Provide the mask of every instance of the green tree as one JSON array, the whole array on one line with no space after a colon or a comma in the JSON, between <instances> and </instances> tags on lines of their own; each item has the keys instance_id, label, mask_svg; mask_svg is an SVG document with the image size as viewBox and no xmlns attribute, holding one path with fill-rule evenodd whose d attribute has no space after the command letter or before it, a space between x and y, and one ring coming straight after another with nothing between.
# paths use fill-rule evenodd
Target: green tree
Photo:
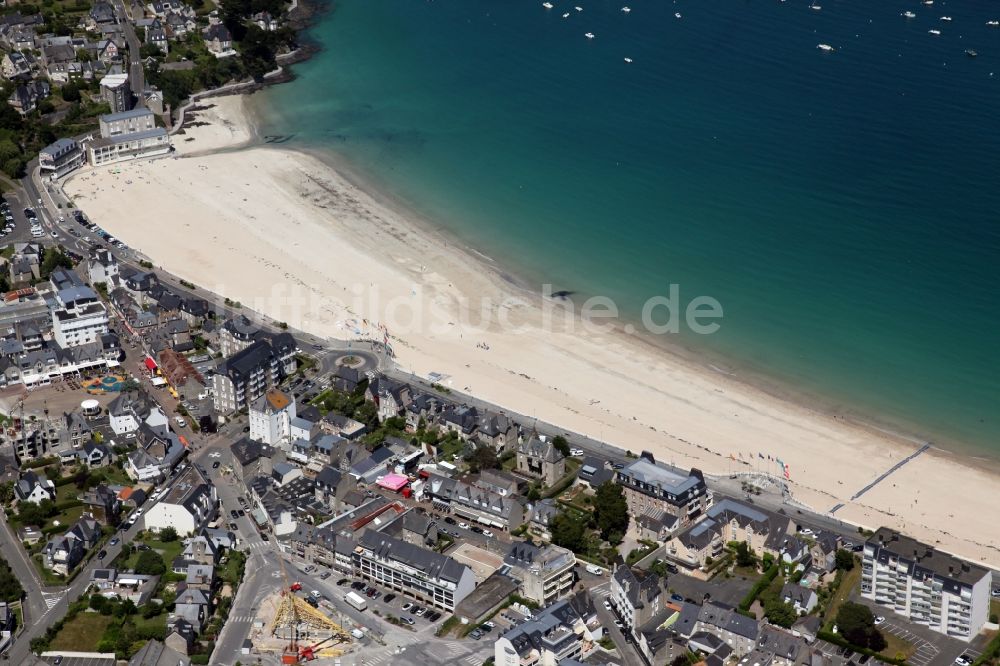
<instances>
[{"instance_id":1,"label":"green tree","mask_svg":"<svg viewBox=\"0 0 1000 666\"><path fill-rule=\"evenodd\" d=\"M0 504L9 505L12 501L14 497L13 487L14 485L13 481L7 481L0 484Z\"/></svg>"},{"instance_id":2,"label":"green tree","mask_svg":"<svg viewBox=\"0 0 1000 666\"><path fill-rule=\"evenodd\" d=\"M479 446L475 448L466 456L466 460L469 464L471 473L478 473L482 470L487 469L498 469L500 466L498 458L495 451L492 447L488 446Z\"/></svg>"},{"instance_id":3,"label":"green tree","mask_svg":"<svg viewBox=\"0 0 1000 666\"><path fill-rule=\"evenodd\" d=\"M76 102L80 101L81 97L78 87L73 83L67 83L60 89L60 93L64 101L71 102Z\"/></svg>"},{"instance_id":4,"label":"green tree","mask_svg":"<svg viewBox=\"0 0 1000 666\"><path fill-rule=\"evenodd\" d=\"M764 608L765 615L769 621L781 627L790 628L798 616L793 606L790 604L782 602L779 598L774 597L766 601Z\"/></svg>"},{"instance_id":5,"label":"green tree","mask_svg":"<svg viewBox=\"0 0 1000 666\"><path fill-rule=\"evenodd\" d=\"M46 279L50 276L52 272L59 268L71 269L73 266L72 260L64 253L61 248L51 247L45 249L40 270L41 278Z\"/></svg>"},{"instance_id":6,"label":"green tree","mask_svg":"<svg viewBox=\"0 0 1000 666\"><path fill-rule=\"evenodd\" d=\"M629 523L629 516L627 503L621 485L609 480L598 487L594 502L596 524L601 534L602 538L610 541L612 535L618 535L619 539L627 530Z\"/></svg>"},{"instance_id":7,"label":"green tree","mask_svg":"<svg viewBox=\"0 0 1000 666\"><path fill-rule=\"evenodd\" d=\"M552 443L555 448L562 453L563 456L568 457L571 455L571 450L568 441L561 435L557 435L552 439Z\"/></svg>"},{"instance_id":8,"label":"green tree","mask_svg":"<svg viewBox=\"0 0 1000 666\"><path fill-rule=\"evenodd\" d=\"M6 560L0 557L0 600L10 603L21 599L23 593L23 589L19 580L14 574Z\"/></svg>"},{"instance_id":9,"label":"green tree","mask_svg":"<svg viewBox=\"0 0 1000 666\"><path fill-rule=\"evenodd\" d=\"M137 560L134 573L148 575L162 575L166 570L165 564L161 555L153 550L146 550L141 552Z\"/></svg>"},{"instance_id":10,"label":"green tree","mask_svg":"<svg viewBox=\"0 0 1000 666\"><path fill-rule=\"evenodd\" d=\"M172 542L177 540L178 536L176 529L171 526L169 526L159 531L159 536L160 540L165 543Z\"/></svg>"},{"instance_id":11,"label":"green tree","mask_svg":"<svg viewBox=\"0 0 1000 666\"><path fill-rule=\"evenodd\" d=\"M736 564L741 567L751 567L756 566L757 559L752 549L747 542L739 542L736 547Z\"/></svg>"},{"instance_id":12,"label":"green tree","mask_svg":"<svg viewBox=\"0 0 1000 666\"><path fill-rule=\"evenodd\" d=\"M853 569L855 565L855 560L852 552L843 549L837 549L835 556L835 560L836 568L845 571L849 571Z\"/></svg>"},{"instance_id":13,"label":"green tree","mask_svg":"<svg viewBox=\"0 0 1000 666\"><path fill-rule=\"evenodd\" d=\"M566 512L562 512L552 520L551 531L554 544L576 552L583 552L587 550L586 527L586 520L576 517Z\"/></svg>"},{"instance_id":14,"label":"green tree","mask_svg":"<svg viewBox=\"0 0 1000 666\"><path fill-rule=\"evenodd\" d=\"M885 648L885 639L875 627L875 617L867 606L851 602L845 602L839 609L836 620L839 633L852 644L861 647L867 647L876 651L880 651Z\"/></svg>"}]
</instances>

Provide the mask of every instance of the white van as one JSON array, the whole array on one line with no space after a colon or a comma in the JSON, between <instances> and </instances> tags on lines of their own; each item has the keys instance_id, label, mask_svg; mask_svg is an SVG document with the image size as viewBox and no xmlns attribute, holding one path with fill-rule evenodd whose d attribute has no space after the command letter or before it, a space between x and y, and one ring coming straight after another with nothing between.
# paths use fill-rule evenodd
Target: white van
<instances>
[{"instance_id":1,"label":"white van","mask_svg":"<svg viewBox=\"0 0 1000 666\"><path fill-rule=\"evenodd\" d=\"M587 572L588 572L594 575L602 575L604 572L602 568L596 565L592 564L587 564L585 568Z\"/></svg>"}]
</instances>

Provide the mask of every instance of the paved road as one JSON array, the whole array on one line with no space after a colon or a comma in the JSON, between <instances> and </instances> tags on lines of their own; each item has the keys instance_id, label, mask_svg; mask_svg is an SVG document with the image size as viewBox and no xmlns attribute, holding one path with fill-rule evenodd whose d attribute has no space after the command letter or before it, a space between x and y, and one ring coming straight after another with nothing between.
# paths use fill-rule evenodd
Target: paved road
<instances>
[{"instance_id":1,"label":"paved road","mask_svg":"<svg viewBox=\"0 0 1000 666\"><path fill-rule=\"evenodd\" d=\"M25 626L31 623L43 615L47 609L42 593L43 586L36 568L29 558L9 523L6 511L0 508L0 517L4 523L0 531L0 553L11 567L14 574L20 582L25 593L22 605Z\"/></svg>"},{"instance_id":2,"label":"paved road","mask_svg":"<svg viewBox=\"0 0 1000 666\"><path fill-rule=\"evenodd\" d=\"M141 46L132 22L129 17L123 0L118 0L114 5L117 18L123 28L128 49L129 71L130 86L137 99L136 106L144 106L142 94L145 88L144 72L140 54Z\"/></svg>"},{"instance_id":3,"label":"paved road","mask_svg":"<svg viewBox=\"0 0 1000 666\"><path fill-rule=\"evenodd\" d=\"M617 619L613 612L604 606L604 601L610 596L610 581L590 588L589 592L594 602L598 617L607 635L610 636L618 650L620 657L626 666L645 666L645 662L640 655L638 650L628 637L614 623Z\"/></svg>"}]
</instances>

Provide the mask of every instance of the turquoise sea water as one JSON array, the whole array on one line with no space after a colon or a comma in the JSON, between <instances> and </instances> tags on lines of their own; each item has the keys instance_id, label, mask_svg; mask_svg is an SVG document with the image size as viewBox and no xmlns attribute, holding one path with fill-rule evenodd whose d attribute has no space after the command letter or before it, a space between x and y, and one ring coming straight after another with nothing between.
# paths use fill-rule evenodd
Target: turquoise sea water
<instances>
[{"instance_id":1,"label":"turquoise sea water","mask_svg":"<svg viewBox=\"0 0 1000 666\"><path fill-rule=\"evenodd\" d=\"M683 341L729 360L731 367L759 372L848 411L860 412L930 438L944 448L968 447L1000 456L1000 306L1000 29L985 25L1000 9L995 3L819 1L821 12L804 0L666 2L659 0L580 0L582 13L563 0L547 11L534 0L340 0L310 33L324 51L296 69L297 80L254 97L265 134L294 135L291 144L330 151L454 235L535 284L612 296L632 318L646 299L678 283L683 298L713 295L726 308L721 332ZM817 50L819 42L835 46L834 54Z\"/></svg>"}]
</instances>

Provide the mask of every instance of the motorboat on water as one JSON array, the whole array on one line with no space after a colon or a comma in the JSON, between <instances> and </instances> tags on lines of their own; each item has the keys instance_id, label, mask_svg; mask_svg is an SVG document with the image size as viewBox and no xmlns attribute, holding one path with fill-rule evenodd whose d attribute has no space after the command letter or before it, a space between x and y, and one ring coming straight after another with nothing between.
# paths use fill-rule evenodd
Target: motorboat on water
<instances>
[{"instance_id":1,"label":"motorboat on water","mask_svg":"<svg viewBox=\"0 0 1000 666\"><path fill-rule=\"evenodd\" d=\"M942 21L950 22L952 21L952 17L948 16L944 16L940 17L941 22Z\"/></svg>"},{"instance_id":2,"label":"motorboat on water","mask_svg":"<svg viewBox=\"0 0 1000 666\"><path fill-rule=\"evenodd\" d=\"M595 37L594 33L590 32L588 32L584 34L587 39L594 39Z\"/></svg>"},{"instance_id":3,"label":"motorboat on water","mask_svg":"<svg viewBox=\"0 0 1000 666\"><path fill-rule=\"evenodd\" d=\"M543 2L542 4L544 8L548 9L552 9L553 8L553 4L550 2Z\"/></svg>"},{"instance_id":4,"label":"motorboat on water","mask_svg":"<svg viewBox=\"0 0 1000 666\"><path fill-rule=\"evenodd\" d=\"M818 3L814 2L810 5L810 9L814 10L815 11L819 11L823 8Z\"/></svg>"},{"instance_id":5,"label":"motorboat on water","mask_svg":"<svg viewBox=\"0 0 1000 666\"><path fill-rule=\"evenodd\" d=\"M940 35L941 31L937 29L930 29L929 31L928 29L928 33L932 35Z\"/></svg>"},{"instance_id":6,"label":"motorboat on water","mask_svg":"<svg viewBox=\"0 0 1000 666\"><path fill-rule=\"evenodd\" d=\"M911 19L916 17L915 13L911 11L906 11L901 15L908 19Z\"/></svg>"},{"instance_id":7,"label":"motorboat on water","mask_svg":"<svg viewBox=\"0 0 1000 666\"><path fill-rule=\"evenodd\" d=\"M631 8L627 6L623 6L620 10L624 13L629 13L631 12Z\"/></svg>"},{"instance_id":8,"label":"motorboat on water","mask_svg":"<svg viewBox=\"0 0 1000 666\"><path fill-rule=\"evenodd\" d=\"M571 15L569 14L571 13L567 12L562 15L562 18L567 18Z\"/></svg>"},{"instance_id":9,"label":"motorboat on water","mask_svg":"<svg viewBox=\"0 0 1000 666\"><path fill-rule=\"evenodd\" d=\"M828 44L827 44L822 43L817 45L817 49L827 52L831 52L835 51L834 47Z\"/></svg>"},{"instance_id":10,"label":"motorboat on water","mask_svg":"<svg viewBox=\"0 0 1000 666\"><path fill-rule=\"evenodd\" d=\"M978 53L973 49L970 48L965 50L966 55L970 57L977 57Z\"/></svg>"},{"instance_id":11,"label":"motorboat on water","mask_svg":"<svg viewBox=\"0 0 1000 666\"><path fill-rule=\"evenodd\" d=\"M675 18L679 19L683 17L682 16L680 12L677 12L674 14Z\"/></svg>"},{"instance_id":12,"label":"motorboat on water","mask_svg":"<svg viewBox=\"0 0 1000 666\"><path fill-rule=\"evenodd\" d=\"M629 63L629 64L633 62L632 58L628 57L625 57L624 60L625 63Z\"/></svg>"},{"instance_id":13,"label":"motorboat on water","mask_svg":"<svg viewBox=\"0 0 1000 666\"><path fill-rule=\"evenodd\" d=\"M996 20L991 20L986 22L986 25L992 27L996 27L1000 26L1000 21Z\"/></svg>"}]
</instances>

